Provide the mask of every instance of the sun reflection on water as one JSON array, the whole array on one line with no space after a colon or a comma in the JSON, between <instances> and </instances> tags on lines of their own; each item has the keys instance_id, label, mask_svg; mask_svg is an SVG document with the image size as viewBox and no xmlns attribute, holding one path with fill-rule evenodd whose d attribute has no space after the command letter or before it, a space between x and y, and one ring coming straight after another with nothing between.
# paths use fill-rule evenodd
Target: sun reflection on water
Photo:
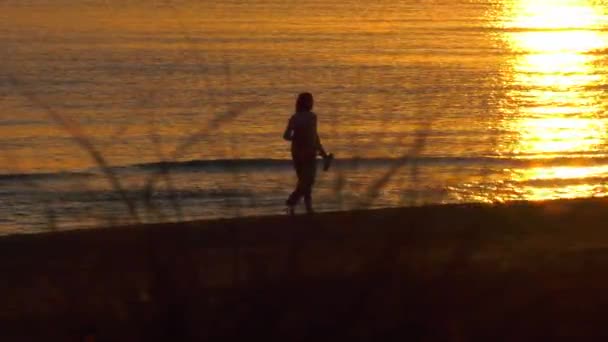
<instances>
[{"instance_id":1,"label":"sun reflection on water","mask_svg":"<svg viewBox=\"0 0 608 342\"><path fill-rule=\"evenodd\" d=\"M602 91L600 86L605 83L604 76L595 68L599 57L596 52L608 47L608 37L599 29L605 24L606 18L601 8L589 1L555 1L522 0L514 2L507 10L503 22L504 38L513 55L508 68L513 86L507 95L510 106L504 109L506 119L504 123L508 131L515 132L515 137L497 153L508 154L521 158L535 158L566 157L573 154L600 152L606 138L606 124L603 114L604 108L601 102ZM539 199L586 196L593 195L593 186L559 186L557 179L597 177L608 174L608 167L589 166L585 165L561 167L551 165L514 170L511 174L513 180L524 182L541 179L553 179L557 181L551 186L532 186L524 185L519 189L525 199Z\"/></svg>"}]
</instances>

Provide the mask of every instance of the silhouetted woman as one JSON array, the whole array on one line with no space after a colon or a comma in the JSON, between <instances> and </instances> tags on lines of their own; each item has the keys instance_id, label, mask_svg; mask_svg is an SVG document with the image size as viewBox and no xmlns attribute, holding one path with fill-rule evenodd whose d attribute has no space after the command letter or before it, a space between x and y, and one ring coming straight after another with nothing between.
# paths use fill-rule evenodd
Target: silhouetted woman
<instances>
[{"instance_id":1,"label":"silhouetted woman","mask_svg":"<svg viewBox=\"0 0 608 342\"><path fill-rule=\"evenodd\" d=\"M295 107L295 113L290 118L286 129L283 136L285 140L291 141L291 151L293 163L298 179L297 186L286 201L289 213L293 215L295 206L303 196L307 213L312 213L312 200L311 195L316 173L316 157L318 153L325 158L329 158L321 144L317 129L317 118L316 114L312 112L314 102L313 97L310 93L300 93L297 99Z\"/></svg>"}]
</instances>

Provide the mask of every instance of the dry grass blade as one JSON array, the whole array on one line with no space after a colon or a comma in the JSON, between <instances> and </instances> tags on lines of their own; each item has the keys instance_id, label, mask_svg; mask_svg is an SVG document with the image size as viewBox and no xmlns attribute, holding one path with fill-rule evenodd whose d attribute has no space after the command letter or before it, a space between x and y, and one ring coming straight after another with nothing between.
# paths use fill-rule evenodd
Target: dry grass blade
<instances>
[{"instance_id":1,"label":"dry grass blade","mask_svg":"<svg viewBox=\"0 0 608 342\"><path fill-rule=\"evenodd\" d=\"M416 134L416 138L412 147L411 150L396 160L386 172L369 186L367 191L364 197L357 206L358 209L367 208L377 199L380 194L380 190L384 188L398 171L407 164L413 161L413 159L421 153L425 146L429 130L430 124L426 124L423 128L418 130Z\"/></svg>"},{"instance_id":2,"label":"dry grass blade","mask_svg":"<svg viewBox=\"0 0 608 342\"><path fill-rule=\"evenodd\" d=\"M191 135L175 148L168 159L170 161L176 161L180 158L192 147L196 144L204 137L208 135L212 131L216 130L224 124L232 120L241 114L241 111L237 110L229 110L220 115L217 115L213 118L202 128L195 133ZM156 184L162 175L170 171L168 163L162 163L166 166L161 166L157 172L152 173L147 182L146 181L145 192L149 194L153 193ZM253 105L247 104L243 104L244 107L249 108L253 107Z\"/></svg>"},{"instance_id":3,"label":"dry grass blade","mask_svg":"<svg viewBox=\"0 0 608 342\"><path fill-rule=\"evenodd\" d=\"M168 198L177 216L178 220L182 221L184 218L183 211L176 195L176 189L170 173L169 167L167 166L166 159L162 150L162 138L154 124L151 120L150 125L149 135L155 151L157 159L161 161L159 172L167 188ZM144 204L148 211L156 214L156 219L162 221L166 220L166 218L158 206L156 206L153 201L153 189L145 186L144 191Z\"/></svg>"},{"instance_id":4,"label":"dry grass blade","mask_svg":"<svg viewBox=\"0 0 608 342\"><path fill-rule=\"evenodd\" d=\"M344 174L341 170L339 170L336 178L333 185L333 189L334 195L337 199L337 203L340 210L343 210L344 206L344 190L346 186L347 182L347 180Z\"/></svg>"},{"instance_id":5,"label":"dry grass blade","mask_svg":"<svg viewBox=\"0 0 608 342\"><path fill-rule=\"evenodd\" d=\"M140 222L139 216L137 212L135 204L128 196L119 179L107 162L103 155L94 145L86 135L78 123L56 112L53 108L43 101L35 94L27 89L16 77L10 75L8 78L13 87L24 97L34 104L44 110L48 116L70 135L75 142L93 159L96 164L102 171L114 190L117 191L122 201L126 206L130 215L136 222Z\"/></svg>"}]
</instances>

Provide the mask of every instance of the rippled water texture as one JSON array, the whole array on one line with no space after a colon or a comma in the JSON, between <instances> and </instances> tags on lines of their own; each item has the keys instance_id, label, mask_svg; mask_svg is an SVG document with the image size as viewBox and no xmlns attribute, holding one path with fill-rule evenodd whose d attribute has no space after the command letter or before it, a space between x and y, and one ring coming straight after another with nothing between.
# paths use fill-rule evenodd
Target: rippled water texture
<instances>
[{"instance_id":1,"label":"rippled water texture","mask_svg":"<svg viewBox=\"0 0 608 342\"><path fill-rule=\"evenodd\" d=\"M87 147L89 141L116 173L142 220L154 220L278 213L295 179L288 163L288 145L280 138L298 92L309 91L315 95L323 144L339 157L334 172L318 175L317 206L322 210L409 204L605 196L607 171L605 98L608 2L602 1L556 1L534 0L488 1L286 1L282 0L230 1L83 1L75 6L72 1L12 0L0 2L0 175L0 231L30 231L48 227L106 223L107 219L130 215ZM147 194L146 176L169 169L170 179L160 177L153 196ZM252 160L211 164L183 161ZM402 164L399 158L413 154L417 157ZM168 169L154 162L170 161ZM57 172L79 172L87 175L62 174Z\"/></svg>"}]
</instances>

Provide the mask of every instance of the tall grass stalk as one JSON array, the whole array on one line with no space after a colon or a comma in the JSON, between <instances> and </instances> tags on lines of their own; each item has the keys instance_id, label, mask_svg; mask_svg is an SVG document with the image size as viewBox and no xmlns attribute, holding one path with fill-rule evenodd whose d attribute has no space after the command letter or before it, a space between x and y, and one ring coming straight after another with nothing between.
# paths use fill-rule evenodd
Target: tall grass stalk
<instances>
[{"instance_id":1,"label":"tall grass stalk","mask_svg":"<svg viewBox=\"0 0 608 342\"><path fill-rule=\"evenodd\" d=\"M426 144L426 140L429 134L429 130L431 126L430 122L427 122L423 127L416 132L414 143L411 149L393 162L393 163L386 172L368 186L366 193L361 201L357 204L357 209L369 208L380 195L381 191L402 168L408 164L412 165L412 173L415 174L419 171L416 166L416 157L420 155Z\"/></svg>"},{"instance_id":2,"label":"tall grass stalk","mask_svg":"<svg viewBox=\"0 0 608 342\"><path fill-rule=\"evenodd\" d=\"M13 75L8 75L9 82L18 93L35 105L44 110L48 117L68 133L76 144L89 155L100 169L113 188L119 195L122 201L125 205L132 219L137 223L141 222L135 203L127 194L119 178L110 166L100 150L96 148L91 140L77 122L67 117L56 111L47 103L40 98Z\"/></svg>"}]
</instances>

